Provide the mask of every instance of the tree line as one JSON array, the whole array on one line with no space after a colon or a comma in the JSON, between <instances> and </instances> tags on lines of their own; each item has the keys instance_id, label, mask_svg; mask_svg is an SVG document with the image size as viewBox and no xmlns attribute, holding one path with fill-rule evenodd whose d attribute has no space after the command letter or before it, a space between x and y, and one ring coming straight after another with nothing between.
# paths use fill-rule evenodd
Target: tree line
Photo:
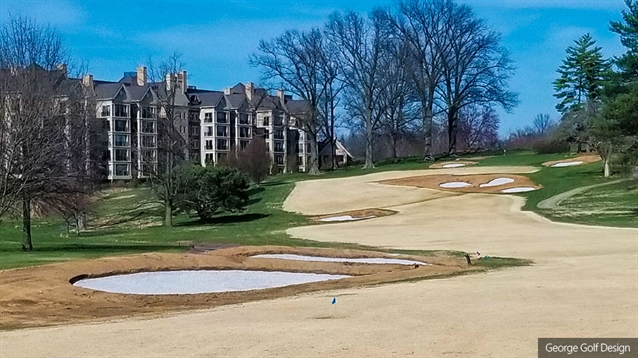
<instances>
[{"instance_id":1,"label":"tree line","mask_svg":"<svg viewBox=\"0 0 638 358\"><path fill-rule=\"evenodd\" d=\"M446 155L456 155L459 137L473 148L479 148L497 137L498 119L493 109L496 105L511 110L517 103L517 95L509 90L507 82L514 70L508 51L502 47L500 34L490 29L484 21L476 17L470 7L458 4L451 0L403 0L390 9L376 8L366 15L352 11L332 13L324 26L304 31L290 30L271 40L261 40L257 51L250 57L251 64L261 69L265 80L304 100L308 105L305 112L296 114L312 143L312 156L317 156L319 138L329 139L334 149L335 125L339 108L345 115L347 128L362 133L365 140L365 168L373 168L375 147L380 136L387 136L394 147L395 156L398 139L407 132L419 131L423 137L422 156L427 160L433 160L433 140L441 127L446 135ZM314 167L310 174L318 173Z\"/></svg>"},{"instance_id":2,"label":"tree line","mask_svg":"<svg viewBox=\"0 0 638 358\"><path fill-rule=\"evenodd\" d=\"M558 69L559 78L554 81L555 97L560 101L556 107L562 116L557 126L555 136L558 140L577 144L579 152L585 147L593 148L600 156L603 161L605 178L610 176L612 159L617 153L624 165L629 168L635 167L638 159L638 117L636 110L638 106L638 2L634 0L624 0L627 8L622 11L622 20L610 22L610 30L618 35L627 52L620 56L612 58L605 58L602 53L602 48L598 46L591 34L585 34L575 40L573 45L568 47L566 51L567 55Z\"/></svg>"}]
</instances>

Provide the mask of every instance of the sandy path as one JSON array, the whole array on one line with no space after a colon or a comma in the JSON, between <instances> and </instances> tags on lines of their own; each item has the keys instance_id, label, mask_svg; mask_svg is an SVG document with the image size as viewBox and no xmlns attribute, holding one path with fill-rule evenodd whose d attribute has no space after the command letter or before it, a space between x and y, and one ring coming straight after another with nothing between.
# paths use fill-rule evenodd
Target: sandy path
<instances>
[{"instance_id":1,"label":"sandy path","mask_svg":"<svg viewBox=\"0 0 638 358\"><path fill-rule=\"evenodd\" d=\"M347 357L427 356L432 357L535 357L537 337L638 337L638 229L611 229L552 223L534 214L518 211L523 201L515 196L470 194L458 195L423 189L381 186L370 181L425 173L403 172L382 174L337 180L323 180L301 183L286 202L287 209L313 214L377 207L397 209L397 215L351 223L322 225L291 229L293 235L316 240L360 242L365 244L408 248L478 250L487 255L512 255L537 260L535 266L448 279L334 291L239 305L151 320L129 320L110 323L27 330L0 333L0 356L50 357L55 356L136 356ZM455 168L454 173L489 172L489 168ZM329 304L336 294L337 305Z\"/></svg>"}]
</instances>

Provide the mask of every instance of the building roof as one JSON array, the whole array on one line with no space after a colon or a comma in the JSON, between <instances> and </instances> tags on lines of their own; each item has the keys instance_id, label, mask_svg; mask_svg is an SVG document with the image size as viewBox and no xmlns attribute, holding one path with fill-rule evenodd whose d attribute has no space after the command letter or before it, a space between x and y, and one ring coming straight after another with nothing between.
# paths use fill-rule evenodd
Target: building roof
<instances>
[{"instance_id":1,"label":"building roof","mask_svg":"<svg viewBox=\"0 0 638 358\"><path fill-rule=\"evenodd\" d=\"M105 83L95 83L95 94L97 99L112 99L116 96L123 84L119 83Z\"/></svg>"}]
</instances>

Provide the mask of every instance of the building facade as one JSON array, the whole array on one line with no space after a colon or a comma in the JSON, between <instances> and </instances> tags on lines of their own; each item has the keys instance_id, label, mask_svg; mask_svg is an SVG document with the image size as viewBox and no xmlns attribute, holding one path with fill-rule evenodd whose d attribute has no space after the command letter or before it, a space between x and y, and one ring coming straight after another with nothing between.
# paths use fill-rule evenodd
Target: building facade
<instances>
[{"instance_id":1,"label":"building facade","mask_svg":"<svg viewBox=\"0 0 638 358\"><path fill-rule=\"evenodd\" d=\"M243 150L253 138L259 137L265 139L271 159L273 174L295 171L305 172L310 162L310 145L302 128L295 126L297 122L291 113L304 106L304 102L296 100L280 91L273 95L251 83L239 84L221 91L199 89L188 85L186 71L169 75L161 82L147 82L147 68L141 67L134 72L126 72L121 80L115 82L94 80L89 74L81 81L96 105L96 117L101 121L107 148L103 156L108 173L108 180L129 180L135 178L145 178L150 166L157 165L158 149L158 118L167 118L165 100L170 92L173 125L186 143L185 157L204 166L218 164L237 150Z\"/></svg>"}]
</instances>

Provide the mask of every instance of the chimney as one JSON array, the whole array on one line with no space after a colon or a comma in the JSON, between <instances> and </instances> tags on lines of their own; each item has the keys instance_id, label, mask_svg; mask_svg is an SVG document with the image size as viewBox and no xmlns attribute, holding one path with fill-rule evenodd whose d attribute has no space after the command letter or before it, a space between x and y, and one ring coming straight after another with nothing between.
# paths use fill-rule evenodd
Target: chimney
<instances>
[{"instance_id":1,"label":"chimney","mask_svg":"<svg viewBox=\"0 0 638 358\"><path fill-rule=\"evenodd\" d=\"M176 75L168 73L170 74L166 74L165 81L166 88L169 90L172 90L175 80Z\"/></svg>"},{"instance_id":2,"label":"chimney","mask_svg":"<svg viewBox=\"0 0 638 358\"><path fill-rule=\"evenodd\" d=\"M231 89L232 88L228 87L224 89L224 94L226 95L230 95L231 93Z\"/></svg>"},{"instance_id":3,"label":"chimney","mask_svg":"<svg viewBox=\"0 0 638 358\"><path fill-rule=\"evenodd\" d=\"M245 86L245 92L246 96L249 101L253 101L252 100L254 96L254 92L255 88L254 87L254 83L250 82L247 82Z\"/></svg>"},{"instance_id":4,"label":"chimney","mask_svg":"<svg viewBox=\"0 0 638 358\"><path fill-rule=\"evenodd\" d=\"M285 101L286 99L285 93L283 89L279 89L278 91L277 89L277 97L279 97L281 101Z\"/></svg>"},{"instance_id":5,"label":"chimney","mask_svg":"<svg viewBox=\"0 0 638 358\"><path fill-rule=\"evenodd\" d=\"M94 85L93 79L93 75L88 74L83 77L82 82L83 86L90 89L93 89Z\"/></svg>"},{"instance_id":6,"label":"chimney","mask_svg":"<svg viewBox=\"0 0 638 358\"><path fill-rule=\"evenodd\" d=\"M62 63L57 65L57 70L61 71L66 77L67 73L67 64Z\"/></svg>"},{"instance_id":7,"label":"chimney","mask_svg":"<svg viewBox=\"0 0 638 358\"><path fill-rule=\"evenodd\" d=\"M187 72L183 70L177 74L177 78L178 84L180 87L182 91L186 92L187 88Z\"/></svg>"},{"instance_id":8,"label":"chimney","mask_svg":"<svg viewBox=\"0 0 638 358\"><path fill-rule=\"evenodd\" d=\"M136 76L137 80L137 85L140 86L146 86L147 82L147 68L142 66L141 66L137 68Z\"/></svg>"}]
</instances>

